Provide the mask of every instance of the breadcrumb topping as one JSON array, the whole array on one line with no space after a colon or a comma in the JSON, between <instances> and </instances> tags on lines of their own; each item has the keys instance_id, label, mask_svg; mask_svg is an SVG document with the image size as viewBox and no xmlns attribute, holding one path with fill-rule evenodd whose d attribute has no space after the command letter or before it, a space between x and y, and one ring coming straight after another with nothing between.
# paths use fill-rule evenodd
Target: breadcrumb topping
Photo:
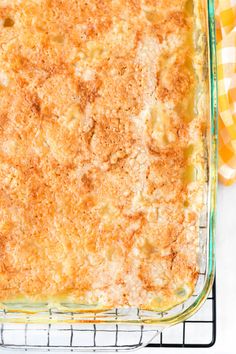
<instances>
[{"instance_id":1,"label":"breadcrumb topping","mask_svg":"<svg viewBox=\"0 0 236 354\"><path fill-rule=\"evenodd\" d=\"M121 307L128 306L163 310L181 302L192 293L198 274L198 234L199 214L202 206L203 170L203 124L206 118L203 113L194 111L197 82L194 70L193 18L186 0L40 0L0 1L0 242L0 300L54 301L63 299L74 303L97 304L102 307Z\"/></svg>"}]
</instances>

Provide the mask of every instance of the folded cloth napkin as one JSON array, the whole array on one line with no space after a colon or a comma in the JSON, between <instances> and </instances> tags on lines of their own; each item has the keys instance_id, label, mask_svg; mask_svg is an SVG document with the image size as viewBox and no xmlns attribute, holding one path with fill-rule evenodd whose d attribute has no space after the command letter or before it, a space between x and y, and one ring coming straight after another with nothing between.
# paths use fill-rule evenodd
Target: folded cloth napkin
<instances>
[{"instance_id":1,"label":"folded cloth napkin","mask_svg":"<svg viewBox=\"0 0 236 354\"><path fill-rule=\"evenodd\" d=\"M227 185L229 185L236 181L236 0L216 0L216 26L217 48L218 74L218 86L219 120L219 177L220 181Z\"/></svg>"}]
</instances>

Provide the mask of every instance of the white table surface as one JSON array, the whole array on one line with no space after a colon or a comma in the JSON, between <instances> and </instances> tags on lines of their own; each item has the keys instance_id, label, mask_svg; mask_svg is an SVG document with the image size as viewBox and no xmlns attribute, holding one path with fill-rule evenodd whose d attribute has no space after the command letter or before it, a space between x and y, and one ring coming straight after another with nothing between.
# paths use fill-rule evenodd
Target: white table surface
<instances>
[{"instance_id":1,"label":"white table surface","mask_svg":"<svg viewBox=\"0 0 236 354\"><path fill-rule=\"evenodd\" d=\"M209 353L214 354L236 354L236 185L232 187L219 187L218 200L217 233L217 338L216 343L212 348L202 349L191 349L187 348L183 349L155 348L145 348L135 352L137 353L142 354L151 354L155 353L164 354L188 354L195 353L205 354ZM17 353L17 351L12 351L4 350L5 353Z\"/></svg>"}]
</instances>

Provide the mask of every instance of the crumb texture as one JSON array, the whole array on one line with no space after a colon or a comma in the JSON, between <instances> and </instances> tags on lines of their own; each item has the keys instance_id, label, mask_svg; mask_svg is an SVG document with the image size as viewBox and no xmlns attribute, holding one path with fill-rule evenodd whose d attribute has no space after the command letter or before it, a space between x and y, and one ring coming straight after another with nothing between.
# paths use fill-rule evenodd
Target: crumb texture
<instances>
[{"instance_id":1,"label":"crumb texture","mask_svg":"<svg viewBox=\"0 0 236 354\"><path fill-rule=\"evenodd\" d=\"M193 16L189 0L23 0L0 0L0 301L17 299L54 301L62 299L73 302L111 307L129 306L150 309L166 309L182 301L192 293L198 274L198 234L199 214L202 206L203 176L203 133L206 116L199 110L197 115L194 108L197 83L194 67Z\"/></svg>"}]
</instances>

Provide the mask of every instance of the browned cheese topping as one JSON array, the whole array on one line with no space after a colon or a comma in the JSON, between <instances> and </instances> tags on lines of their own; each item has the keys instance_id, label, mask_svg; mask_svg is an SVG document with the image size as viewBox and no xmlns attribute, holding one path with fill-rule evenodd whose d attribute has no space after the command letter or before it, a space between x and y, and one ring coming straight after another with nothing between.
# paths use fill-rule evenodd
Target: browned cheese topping
<instances>
[{"instance_id":1,"label":"browned cheese topping","mask_svg":"<svg viewBox=\"0 0 236 354\"><path fill-rule=\"evenodd\" d=\"M181 302L192 293L198 274L198 222L202 204L203 168L203 130L206 114L194 113L197 82L194 69L193 16L190 1L176 0L0 0L0 300L57 301L66 300L73 303L98 304L102 307L121 307L128 306L163 310Z\"/></svg>"}]
</instances>

